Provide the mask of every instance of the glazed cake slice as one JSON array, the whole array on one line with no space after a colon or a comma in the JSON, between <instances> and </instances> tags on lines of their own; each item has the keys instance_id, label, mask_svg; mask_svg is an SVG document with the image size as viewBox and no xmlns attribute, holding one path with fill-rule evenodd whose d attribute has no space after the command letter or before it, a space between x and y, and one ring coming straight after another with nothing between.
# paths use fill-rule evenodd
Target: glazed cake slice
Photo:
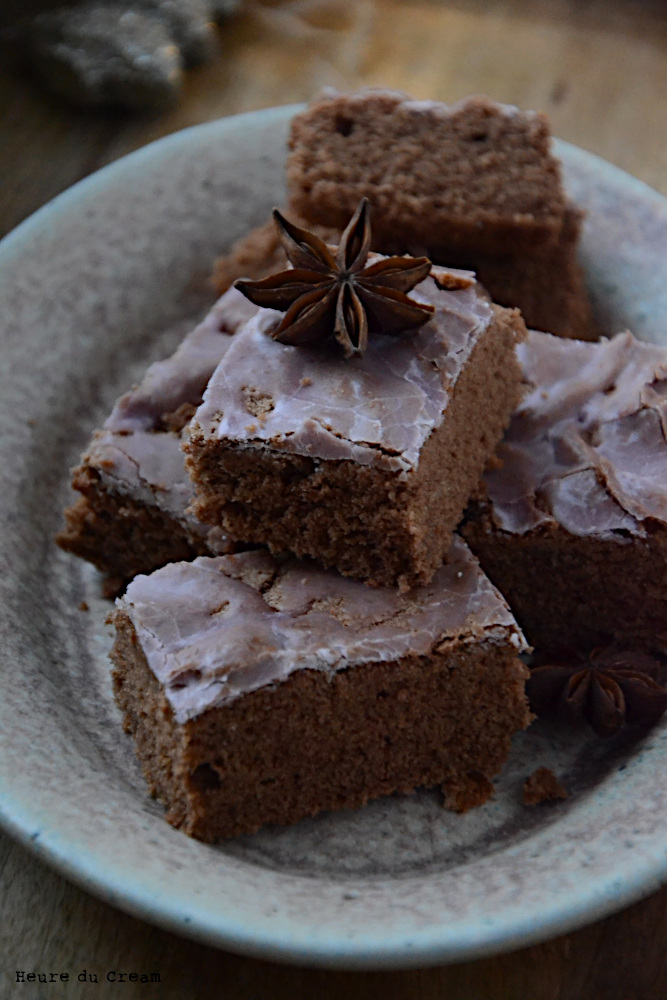
<instances>
[{"instance_id":1,"label":"glazed cake slice","mask_svg":"<svg viewBox=\"0 0 667 1000\"><path fill-rule=\"evenodd\" d=\"M287 165L288 215L299 224L333 243L362 196L370 198L374 220L373 249L385 253L426 254L433 262L473 269L496 303L520 308L528 325L564 336L593 340L597 337L577 257L582 215L564 193L559 161L552 155L550 128L546 116L496 103L484 97L471 97L450 106L432 101L417 101L394 91L365 90L350 95L327 91L292 120ZM217 281L222 289L238 276L259 277L282 263L273 227L265 225L238 243L217 265Z\"/></svg>"},{"instance_id":2,"label":"glazed cake slice","mask_svg":"<svg viewBox=\"0 0 667 1000\"><path fill-rule=\"evenodd\" d=\"M73 474L73 487L83 495L65 513L65 526L56 539L62 548L93 563L105 576L105 596L113 596L138 572L148 572L170 561L234 551L238 546L222 532L203 524L188 511L193 491L185 469L181 443L182 431L201 401L206 383L232 341L232 333L257 310L237 290L230 290L220 299L200 325L186 337L172 357L151 365L141 383L119 399L102 429L97 431Z\"/></svg>"},{"instance_id":3,"label":"glazed cake slice","mask_svg":"<svg viewBox=\"0 0 667 1000\"><path fill-rule=\"evenodd\" d=\"M517 350L530 390L520 405L497 454L497 461L484 476L485 499L470 508L464 534L488 575L503 592L531 643L551 650L565 645L590 647L614 640L623 645L667 652L667 587L664 568L667 561L667 349L637 340L629 332L595 344L563 340L532 331Z\"/></svg>"},{"instance_id":4,"label":"glazed cake slice","mask_svg":"<svg viewBox=\"0 0 667 1000\"><path fill-rule=\"evenodd\" d=\"M372 335L366 355L343 361L334 342L317 348L282 345L266 335L281 314L262 308L238 333L210 381L202 403L189 427L188 466L197 491L193 509L201 520L220 527L232 537L318 560L324 565L373 584L409 587L430 580L450 546L453 530L519 399L520 377L514 347L526 332L519 312L495 307L480 290L471 273L436 269L410 293L414 300L435 306L434 317L415 332L401 336ZM448 291L441 284L459 285Z\"/></svg>"},{"instance_id":5,"label":"glazed cake slice","mask_svg":"<svg viewBox=\"0 0 667 1000\"><path fill-rule=\"evenodd\" d=\"M526 670L518 656L526 644L503 599L489 582L463 542L456 538L447 564L439 569L431 584L401 595L396 589L370 588L308 562L277 561L263 550L172 564L148 576L137 577L117 603L114 682L116 696L150 789L166 806L169 822L205 842L251 832L268 823L287 824L324 810L359 806L380 795L442 784L449 804L460 811L485 800L492 790L491 780L507 758L512 734L530 722L524 692Z\"/></svg>"}]
</instances>

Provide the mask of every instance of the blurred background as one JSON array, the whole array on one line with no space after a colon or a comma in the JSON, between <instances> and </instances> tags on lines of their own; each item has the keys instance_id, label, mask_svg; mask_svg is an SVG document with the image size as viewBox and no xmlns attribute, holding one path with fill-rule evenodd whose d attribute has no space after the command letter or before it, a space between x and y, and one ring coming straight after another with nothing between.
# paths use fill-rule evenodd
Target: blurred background
<instances>
[{"instance_id":1,"label":"blurred background","mask_svg":"<svg viewBox=\"0 0 667 1000\"><path fill-rule=\"evenodd\" d=\"M366 85L398 88L416 97L453 101L473 92L549 114L555 134L613 162L667 195L667 0L140 0L83 0L76 15L50 0L0 0L0 236L54 196L100 167L149 142L190 125L264 107L309 100L324 85L349 90ZM117 911L65 881L4 835L0 835L3 919L0 923L0 951L19 969L79 969L88 966L163 970L162 1000L223 997L227 1000L398 998L465 1000L663 1000L667 995L667 890L587 928L517 953L446 968L398 973L328 973L294 969L227 954L183 940ZM208 25L188 56L184 34L189 16ZM146 995L144 988L127 983L114 994L129 1000ZM107 91L99 89L100 72L114 77ZM89 996L73 986L63 997ZM95 996L112 996L111 988L98 987ZM178 8L186 20L168 20ZM39 996L22 986L21 997ZM151 73L154 86L140 87Z\"/></svg>"},{"instance_id":2,"label":"blurred background","mask_svg":"<svg viewBox=\"0 0 667 1000\"><path fill-rule=\"evenodd\" d=\"M60 96L69 83L50 60L68 28L32 16L45 9L47 20L61 4L39 0L11 0L0 5L0 31L4 40L0 63L0 235L6 232L55 194L104 164L163 135L198 122L268 106L307 100L325 85L347 90L365 85L399 88L418 98L433 98L449 102L474 92L550 114L555 134L605 157L667 194L667 3L663 0L225 0L183 0L190 14L215 13L219 21L197 66L178 68L156 106L133 109L80 106L92 96L80 85L74 99ZM87 0L79 9L116 7L136 14L169 6L169 0L108 0L92 4ZM99 50L99 41L78 37L76 45L93 45L87 74L119 55ZM136 44L155 47L155 39L138 36ZM178 62L179 54L162 52Z\"/></svg>"}]
</instances>

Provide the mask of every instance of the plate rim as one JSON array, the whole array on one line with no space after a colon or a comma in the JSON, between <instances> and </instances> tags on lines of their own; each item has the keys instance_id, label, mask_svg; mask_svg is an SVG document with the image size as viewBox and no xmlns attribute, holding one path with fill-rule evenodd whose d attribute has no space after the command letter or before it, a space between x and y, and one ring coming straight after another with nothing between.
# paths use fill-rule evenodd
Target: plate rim
<instances>
[{"instance_id":1,"label":"plate rim","mask_svg":"<svg viewBox=\"0 0 667 1000\"><path fill-rule=\"evenodd\" d=\"M313 938L296 940L289 926L271 934L230 918L213 926L205 917L182 913L182 903L176 899L171 906L163 899L156 902L154 890L138 885L116 867L109 880L93 853L73 856L71 842L63 841L58 831L46 832L38 818L39 806L31 808L10 792L11 781L4 774L0 799L0 826L44 862L88 892L123 911L165 929L202 942L258 958L311 966L344 969L398 969L478 959L540 942L597 920L649 894L667 880L667 835L660 860L650 856L633 868L632 877L597 886L592 898L579 902L578 908L562 904L551 909L548 917L536 923L532 912L508 928L499 926L482 938L471 934L467 926L457 938L448 925L399 942L396 935L390 942L349 940L342 932L323 943ZM255 125L288 120L304 106L299 104L266 108L195 125L163 137L116 160L67 189L23 221L0 241L0 265L67 209L104 187L120 171L154 166L163 152L186 146L194 136L203 141L243 127L246 121ZM639 199L655 199L663 211L667 210L667 199L642 181L594 154L560 140L554 140L555 153L566 161L574 161L633 191ZM340 885L358 879L340 879Z\"/></svg>"}]
</instances>

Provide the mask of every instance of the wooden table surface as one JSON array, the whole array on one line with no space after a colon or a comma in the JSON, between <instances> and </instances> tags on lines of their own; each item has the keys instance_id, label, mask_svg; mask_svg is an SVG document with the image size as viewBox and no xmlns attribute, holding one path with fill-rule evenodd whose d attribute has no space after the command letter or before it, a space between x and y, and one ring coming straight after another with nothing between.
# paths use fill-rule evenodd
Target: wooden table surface
<instances>
[{"instance_id":1,"label":"wooden table surface","mask_svg":"<svg viewBox=\"0 0 667 1000\"><path fill-rule=\"evenodd\" d=\"M286 0L246 0L244 10L221 33L221 54L214 62L189 74L181 101L158 116L80 112L64 106L0 56L0 234L4 234L51 197L97 168L154 139L188 125L247 110L305 100L325 84L348 89L367 84L397 87L420 97L452 101L473 92L549 113L555 134L607 158L667 195L667 4L661 0ZM0 996L86 998L161 996L162 1000L349 998L481 1000L657 1000L667 997L667 889L585 929L521 951L465 964L418 971L355 973L306 970L239 957L175 937L105 905L64 880L7 837L0 834L1 921L0 926ZM70 973L67 985L17 984L16 971ZM105 980L109 971L160 974L160 986ZM99 985L77 980L83 969L99 974Z\"/></svg>"}]
</instances>

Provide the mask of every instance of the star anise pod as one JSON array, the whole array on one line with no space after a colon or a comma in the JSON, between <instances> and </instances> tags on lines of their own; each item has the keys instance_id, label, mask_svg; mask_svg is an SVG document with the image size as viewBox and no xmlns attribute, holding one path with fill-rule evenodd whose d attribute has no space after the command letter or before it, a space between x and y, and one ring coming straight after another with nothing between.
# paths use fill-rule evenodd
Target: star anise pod
<instances>
[{"instance_id":1,"label":"star anise pod","mask_svg":"<svg viewBox=\"0 0 667 1000\"><path fill-rule=\"evenodd\" d=\"M645 653L634 651L615 651L609 647L599 647L586 655L574 650L567 650L550 659L548 663L532 668L527 690L531 706L538 715L556 714L573 721L583 718L599 736L613 736L625 723L648 727L656 723L667 708L667 690L658 680L660 665L658 661Z\"/></svg>"},{"instance_id":2,"label":"star anise pod","mask_svg":"<svg viewBox=\"0 0 667 1000\"><path fill-rule=\"evenodd\" d=\"M254 304L285 312L284 319L269 333L276 341L292 345L315 344L334 336L343 349L346 358L363 355L367 346L369 331L393 334L416 329L433 315L433 306L411 300L406 293L429 275L431 263L427 257L387 257L365 266L371 243L370 211L368 201L363 198L341 238L338 248L331 248L315 235L290 223L277 209L273 212L282 244L292 268L257 281L239 280L234 285Z\"/></svg>"}]
</instances>

